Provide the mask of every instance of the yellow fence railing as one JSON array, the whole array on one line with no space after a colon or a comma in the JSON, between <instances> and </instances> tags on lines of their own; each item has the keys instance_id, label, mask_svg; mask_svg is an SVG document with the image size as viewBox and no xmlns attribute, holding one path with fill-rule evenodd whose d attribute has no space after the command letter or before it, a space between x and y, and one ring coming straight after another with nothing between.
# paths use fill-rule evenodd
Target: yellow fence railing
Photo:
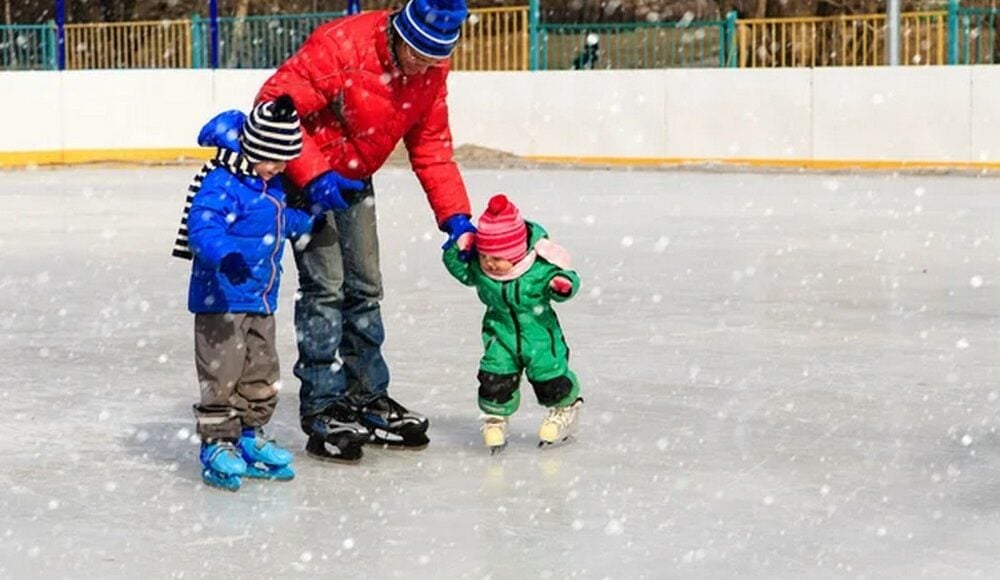
<instances>
[{"instance_id":1,"label":"yellow fence railing","mask_svg":"<svg viewBox=\"0 0 1000 580\"><path fill-rule=\"evenodd\" d=\"M878 66L886 63L886 18L884 14L820 17L751 19L737 21L738 63L740 67ZM900 17L900 64L920 65L947 64L947 11L903 13Z\"/></svg>"},{"instance_id":2,"label":"yellow fence railing","mask_svg":"<svg viewBox=\"0 0 1000 580\"><path fill-rule=\"evenodd\" d=\"M500 71L529 70L529 12L527 6L505 8L471 9L469 17L462 29L462 37L451 58L451 70Z\"/></svg>"},{"instance_id":3,"label":"yellow fence railing","mask_svg":"<svg viewBox=\"0 0 1000 580\"><path fill-rule=\"evenodd\" d=\"M190 68L192 64L192 45L191 22L187 20L155 21L108 23L73 24L66 25L66 69L180 68Z\"/></svg>"},{"instance_id":4,"label":"yellow fence railing","mask_svg":"<svg viewBox=\"0 0 1000 580\"><path fill-rule=\"evenodd\" d=\"M192 55L195 49L191 21L187 20L73 24L66 25L66 69L161 68L188 68L192 66ZM503 71L529 70L529 14L527 5L522 7L473 9L462 30L462 39L453 55L451 65L453 70Z\"/></svg>"}]
</instances>

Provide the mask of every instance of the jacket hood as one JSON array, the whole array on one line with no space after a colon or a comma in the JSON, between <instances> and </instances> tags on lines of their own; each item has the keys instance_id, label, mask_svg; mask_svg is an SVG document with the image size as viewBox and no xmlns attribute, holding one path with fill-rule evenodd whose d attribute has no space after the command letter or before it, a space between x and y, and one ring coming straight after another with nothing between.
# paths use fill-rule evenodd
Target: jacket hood
<instances>
[{"instance_id":1,"label":"jacket hood","mask_svg":"<svg viewBox=\"0 0 1000 580\"><path fill-rule=\"evenodd\" d=\"M533 249L539 240L548 238L548 232L540 225L531 221L525 220L528 231L528 248L530 252Z\"/></svg>"},{"instance_id":2,"label":"jacket hood","mask_svg":"<svg viewBox=\"0 0 1000 580\"><path fill-rule=\"evenodd\" d=\"M246 117L244 113L238 110L230 110L219 114L214 117L203 126L198 136L198 145L205 147L215 147L240 152L240 136Z\"/></svg>"}]
</instances>

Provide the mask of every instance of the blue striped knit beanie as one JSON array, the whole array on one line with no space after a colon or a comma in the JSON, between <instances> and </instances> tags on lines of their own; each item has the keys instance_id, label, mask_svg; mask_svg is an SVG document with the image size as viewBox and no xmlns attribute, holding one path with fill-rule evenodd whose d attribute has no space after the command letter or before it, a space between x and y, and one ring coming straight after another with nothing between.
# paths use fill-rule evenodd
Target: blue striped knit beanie
<instances>
[{"instance_id":1,"label":"blue striped knit beanie","mask_svg":"<svg viewBox=\"0 0 1000 580\"><path fill-rule=\"evenodd\" d=\"M468 14L468 10L465 0L408 0L403 9L393 17L392 23L395 30L408 45L424 56L437 59L447 58L451 53L460 36L460 29Z\"/></svg>"}]
</instances>

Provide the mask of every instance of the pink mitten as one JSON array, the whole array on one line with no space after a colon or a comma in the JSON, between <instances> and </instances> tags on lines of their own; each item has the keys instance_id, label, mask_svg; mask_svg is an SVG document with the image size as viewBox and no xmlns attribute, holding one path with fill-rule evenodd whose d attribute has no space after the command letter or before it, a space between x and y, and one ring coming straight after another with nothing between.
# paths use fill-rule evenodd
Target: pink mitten
<instances>
[{"instance_id":1,"label":"pink mitten","mask_svg":"<svg viewBox=\"0 0 1000 580\"><path fill-rule=\"evenodd\" d=\"M549 285L552 290L556 293L563 296L569 296L572 292L572 282L566 278L561 276L556 276L551 281Z\"/></svg>"}]
</instances>

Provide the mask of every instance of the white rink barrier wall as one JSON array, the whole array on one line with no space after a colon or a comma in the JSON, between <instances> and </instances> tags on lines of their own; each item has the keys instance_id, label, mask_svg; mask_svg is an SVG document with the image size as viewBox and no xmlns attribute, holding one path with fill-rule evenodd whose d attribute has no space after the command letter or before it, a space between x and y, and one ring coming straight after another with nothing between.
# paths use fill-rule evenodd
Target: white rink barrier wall
<instances>
[{"instance_id":1,"label":"white rink barrier wall","mask_svg":"<svg viewBox=\"0 0 1000 580\"><path fill-rule=\"evenodd\" d=\"M731 70L727 69L632 71L558 71L527 73L453 73L449 101L455 144L487 147L539 160L634 164L704 163L709 162L826 168L844 166L883 168L932 166L1000 168L1000 67L907 67ZM201 125L216 112L230 108L246 109L270 70L99 70L95 71L0 72L0 106L8 113L0 139L0 166L101 161L163 161L208 155L193 142Z\"/></svg>"}]
</instances>

